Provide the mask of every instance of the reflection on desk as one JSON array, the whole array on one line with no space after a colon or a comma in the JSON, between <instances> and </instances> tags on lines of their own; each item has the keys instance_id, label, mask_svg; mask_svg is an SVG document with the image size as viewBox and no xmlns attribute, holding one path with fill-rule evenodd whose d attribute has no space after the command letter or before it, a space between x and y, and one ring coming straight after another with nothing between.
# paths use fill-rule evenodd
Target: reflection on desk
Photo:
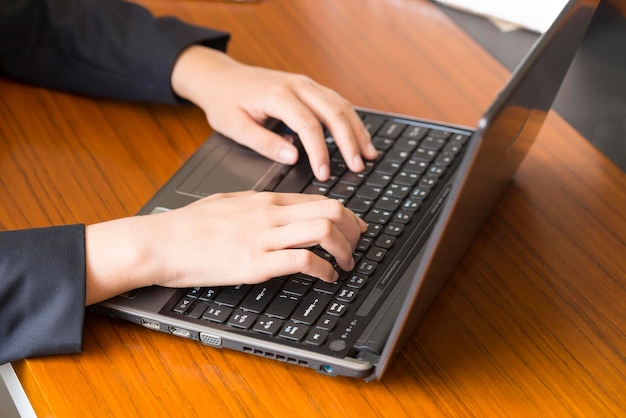
<instances>
[{"instance_id":1,"label":"reflection on desk","mask_svg":"<svg viewBox=\"0 0 626 418\"><path fill-rule=\"evenodd\" d=\"M626 278L626 217L626 177L558 115L551 113L539 138L512 184L445 288L381 382L366 383L344 378L332 378L283 363L213 348L104 317L87 315L82 354L31 359L13 364L38 416L169 416L173 415L294 416L530 416L625 416L623 389L626 373ZM248 4L144 0L158 14L175 14L188 21L232 31L231 55L242 61L306 74L335 89L357 105L473 126L508 76L508 72L428 0L274 0ZM68 95L0 80L0 168L2 201L0 218L7 229L75 222L94 222L134 214L210 133L202 112L192 108L118 103ZM26 183L51 192L35 196L25 193Z\"/></svg>"}]
</instances>

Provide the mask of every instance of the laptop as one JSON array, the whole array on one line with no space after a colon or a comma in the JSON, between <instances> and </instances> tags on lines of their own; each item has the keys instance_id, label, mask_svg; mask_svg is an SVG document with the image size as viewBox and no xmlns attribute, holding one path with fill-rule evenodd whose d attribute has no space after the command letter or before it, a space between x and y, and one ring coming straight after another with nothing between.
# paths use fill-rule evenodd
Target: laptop
<instances>
[{"instance_id":1,"label":"laptop","mask_svg":"<svg viewBox=\"0 0 626 418\"><path fill-rule=\"evenodd\" d=\"M94 311L127 320L150 329L197 341L209 347L226 348L310 368L327 375L360 378L369 381L382 378L392 359L418 324L497 203L536 138L597 6L598 1L571 0L550 28L535 43L475 128L471 128L368 109L356 108L381 155L376 161L368 162L364 173L348 172L331 137L327 137L333 177L325 183L315 181L304 152L293 167L268 160L214 132L137 214L141 216L181 207L212 193L249 190L323 194L340 200L369 224L354 253L356 269L342 273L339 282L332 284L301 274L274 278L261 284L205 288L174 289L155 286L132 291L93 306ZM276 120L271 128L288 137L295 134ZM321 257L333 258L321 247L309 249Z\"/></svg>"}]
</instances>

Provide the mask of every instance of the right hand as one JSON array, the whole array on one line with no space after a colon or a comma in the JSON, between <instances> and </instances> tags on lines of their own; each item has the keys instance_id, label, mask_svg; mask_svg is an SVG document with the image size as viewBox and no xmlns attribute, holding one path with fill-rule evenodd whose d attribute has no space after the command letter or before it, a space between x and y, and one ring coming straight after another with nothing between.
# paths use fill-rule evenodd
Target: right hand
<instances>
[{"instance_id":1,"label":"right hand","mask_svg":"<svg viewBox=\"0 0 626 418\"><path fill-rule=\"evenodd\" d=\"M88 289L87 305L135 288L153 284L170 287L214 286L258 283L272 278L299 272L330 282L337 280L338 275L330 263L317 256L306 248L319 245L332 254L341 269L350 270L354 267L353 252L361 234L366 231L366 224L339 202L322 196L299 194L259 193L252 191L213 195L176 210L160 214L128 218L90 226L87 231Z\"/></svg>"}]
</instances>

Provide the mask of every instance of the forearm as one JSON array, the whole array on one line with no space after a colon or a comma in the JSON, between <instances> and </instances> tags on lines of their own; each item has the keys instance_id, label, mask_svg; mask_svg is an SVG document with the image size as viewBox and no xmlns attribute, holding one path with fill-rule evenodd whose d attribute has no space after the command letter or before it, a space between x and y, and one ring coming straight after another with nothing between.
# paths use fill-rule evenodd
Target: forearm
<instances>
[{"instance_id":1,"label":"forearm","mask_svg":"<svg viewBox=\"0 0 626 418\"><path fill-rule=\"evenodd\" d=\"M146 9L136 4L122 1L76 0L16 0L8 3L0 1L0 73L30 83L74 93L125 100L176 103L178 99L171 89L170 78L173 66L180 52L192 44L202 44L212 48L225 49L228 41L228 34L188 24L172 17L155 17Z\"/></svg>"}]
</instances>

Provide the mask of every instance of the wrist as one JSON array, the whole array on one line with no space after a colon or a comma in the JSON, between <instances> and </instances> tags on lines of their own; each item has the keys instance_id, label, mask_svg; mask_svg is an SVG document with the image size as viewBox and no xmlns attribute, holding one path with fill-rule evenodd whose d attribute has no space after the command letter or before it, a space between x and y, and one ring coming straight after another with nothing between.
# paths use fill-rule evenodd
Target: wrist
<instances>
[{"instance_id":1,"label":"wrist","mask_svg":"<svg viewBox=\"0 0 626 418\"><path fill-rule=\"evenodd\" d=\"M193 45L184 49L176 61L172 70L171 81L172 88L175 94L184 99L188 100L197 105L201 106L202 98L209 97L213 94L211 84L216 82L216 79L226 71L226 67L232 65L235 61L223 52L198 45Z\"/></svg>"},{"instance_id":2,"label":"wrist","mask_svg":"<svg viewBox=\"0 0 626 418\"><path fill-rule=\"evenodd\" d=\"M139 217L132 217L87 226L85 232L86 266L86 306L126 292L133 289L153 284L156 270L153 260L150 241L146 233L143 220Z\"/></svg>"}]
</instances>

